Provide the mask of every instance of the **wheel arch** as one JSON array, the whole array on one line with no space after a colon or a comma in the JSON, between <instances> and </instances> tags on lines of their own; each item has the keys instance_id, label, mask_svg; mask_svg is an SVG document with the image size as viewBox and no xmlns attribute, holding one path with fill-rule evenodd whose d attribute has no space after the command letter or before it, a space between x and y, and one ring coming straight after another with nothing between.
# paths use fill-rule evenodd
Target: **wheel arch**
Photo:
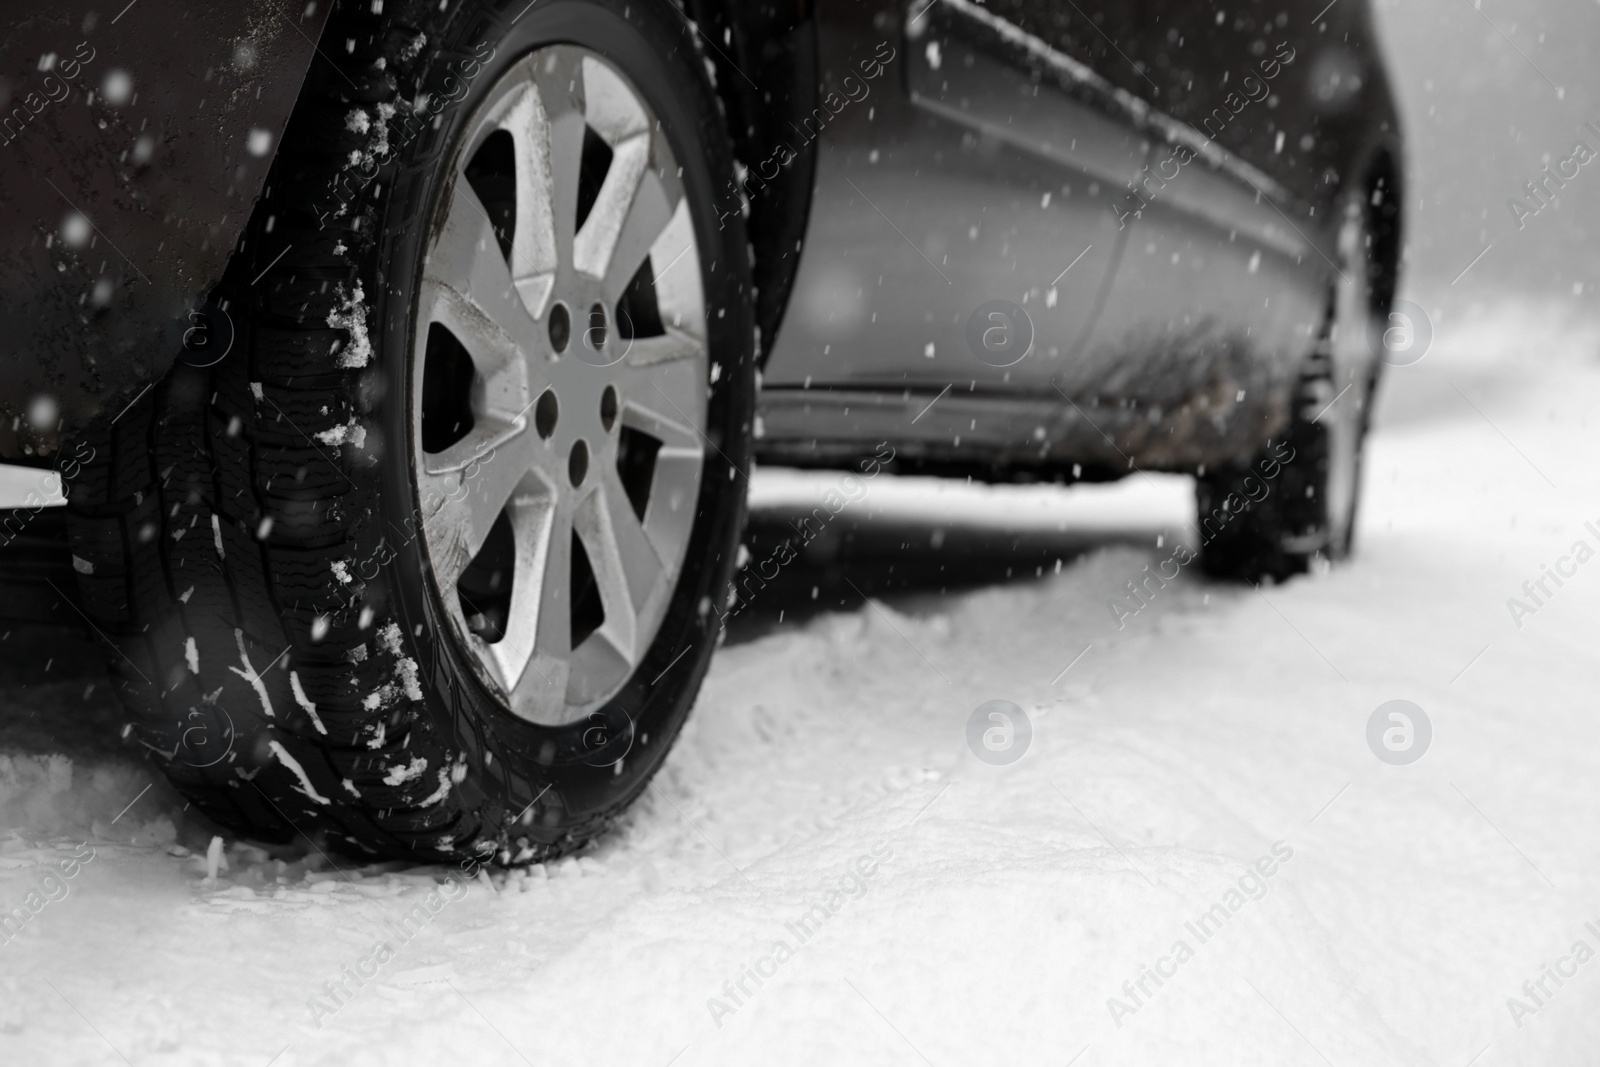
<instances>
[{"instance_id":1,"label":"wheel arch","mask_svg":"<svg viewBox=\"0 0 1600 1067\"><path fill-rule=\"evenodd\" d=\"M0 64L10 80L8 113L0 115L0 229L7 254L0 259L0 330L17 356L0 360L0 458L51 456L98 418L115 418L139 391L166 374L179 354L164 332L181 323L221 278L240 239L310 69L331 4L278 5L270 16L242 3L191 4L154 0L105 22L83 2L15 12L0 43ZM116 105L95 89L113 71L130 72L132 95ZM85 218L94 230L82 245L63 242L66 218ZM28 416L35 397L49 397L56 422L36 427Z\"/></svg>"},{"instance_id":2,"label":"wheel arch","mask_svg":"<svg viewBox=\"0 0 1600 1067\"><path fill-rule=\"evenodd\" d=\"M815 167L814 142L789 150L775 133L817 106L819 70L813 0L773 0L755 5L735 0L675 0L702 36L701 48L714 73L714 80L738 163L750 173L763 168L763 181L741 183L737 174L727 177L725 210L749 210L747 225L753 258L756 310L763 359L779 329L796 274L812 198ZM764 164L779 162L775 177L766 178ZM793 153L787 163L781 162L785 153Z\"/></svg>"}]
</instances>

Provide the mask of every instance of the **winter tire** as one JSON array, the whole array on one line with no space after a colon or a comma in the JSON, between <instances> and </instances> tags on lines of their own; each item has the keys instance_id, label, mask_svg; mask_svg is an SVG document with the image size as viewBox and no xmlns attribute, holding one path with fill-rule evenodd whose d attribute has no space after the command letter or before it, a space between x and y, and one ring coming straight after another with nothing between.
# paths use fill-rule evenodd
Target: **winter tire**
<instances>
[{"instance_id":1,"label":"winter tire","mask_svg":"<svg viewBox=\"0 0 1600 1067\"><path fill-rule=\"evenodd\" d=\"M1380 365L1372 348L1373 322L1386 316L1375 278L1373 231L1365 203L1348 201L1337 236L1340 265L1319 343L1300 378L1287 431L1247 464L1215 466L1197 478L1196 494L1202 543L1201 565L1209 576L1255 582L1268 578L1278 582L1307 571L1318 556L1334 561L1345 559L1352 550L1365 442Z\"/></svg>"},{"instance_id":2,"label":"winter tire","mask_svg":"<svg viewBox=\"0 0 1600 1067\"><path fill-rule=\"evenodd\" d=\"M644 789L682 726L707 668L743 522L756 373L749 251L737 208L716 199L733 170L730 144L694 30L665 0L543 0L539 3L361 2L336 7L300 101L242 243L215 298L236 327L231 353L210 367L179 365L118 419L95 430L96 458L71 492L72 545L86 611L118 649L112 663L137 741L199 808L226 827L282 841L300 832L363 854L428 861L545 860L590 839Z\"/></svg>"}]
</instances>

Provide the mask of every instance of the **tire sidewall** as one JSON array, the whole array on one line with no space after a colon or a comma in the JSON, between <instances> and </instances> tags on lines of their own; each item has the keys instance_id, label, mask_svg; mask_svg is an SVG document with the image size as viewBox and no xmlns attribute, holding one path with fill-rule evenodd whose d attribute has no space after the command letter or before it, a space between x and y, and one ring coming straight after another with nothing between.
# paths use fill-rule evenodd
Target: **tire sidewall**
<instances>
[{"instance_id":1,"label":"tire sidewall","mask_svg":"<svg viewBox=\"0 0 1600 1067\"><path fill-rule=\"evenodd\" d=\"M1352 488L1349 506L1344 516L1326 515L1329 538L1328 555L1334 561L1347 559L1353 554L1363 495L1361 490L1365 467L1366 449L1385 361L1375 355L1357 386L1362 394L1356 400L1359 404L1359 419L1354 429ZM1360 214L1363 228L1363 255L1370 258L1362 265L1366 283L1365 320L1359 324L1363 339L1371 337L1370 322L1375 318L1387 321L1390 301L1380 298L1374 288L1380 266L1369 257L1376 255L1376 222L1368 197L1363 194L1352 194L1342 201L1334 217L1341 217L1347 210ZM1357 323L1341 324L1353 330Z\"/></svg>"}]
</instances>

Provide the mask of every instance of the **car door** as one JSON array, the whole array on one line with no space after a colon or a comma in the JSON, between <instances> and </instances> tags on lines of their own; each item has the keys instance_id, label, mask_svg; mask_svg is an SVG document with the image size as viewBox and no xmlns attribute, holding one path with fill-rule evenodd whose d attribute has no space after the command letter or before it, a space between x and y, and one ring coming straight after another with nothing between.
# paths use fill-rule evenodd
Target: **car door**
<instances>
[{"instance_id":1,"label":"car door","mask_svg":"<svg viewBox=\"0 0 1600 1067\"><path fill-rule=\"evenodd\" d=\"M825 106L832 95L838 112L820 124L815 192L807 242L783 328L765 372L766 384L892 389L1051 392L1050 384L1076 356L1101 300L1120 236L1112 200L1143 164L1144 146L1135 130L1072 95L1073 81L1048 65L1011 24L973 3L819 0L817 15Z\"/></svg>"},{"instance_id":2,"label":"car door","mask_svg":"<svg viewBox=\"0 0 1600 1067\"><path fill-rule=\"evenodd\" d=\"M1317 337L1324 313L1333 253L1313 241L1322 221L1311 217L1306 200L1282 181L1285 141L1304 135L1283 121L1288 114L1300 118L1302 68L1309 58L1304 39L1311 21L1290 30L1281 5L1248 0L1223 11L1202 5L1150 0L1144 3L1072 9L1077 34L1099 35L1111 52L1103 71L1119 92L1138 100L1146 135L1146 161L1116 207L1127 237L1094 331L1061 384L1066 392L1090 406L1138 408L1141 417L1120 419L1119 447L1154 464L1183 465L1185 447L1202 446L1204 436L1233 435L1245 449L1258 440L1263 423L1280 418L1297 369Z\"/></svg>"}]
</instances>

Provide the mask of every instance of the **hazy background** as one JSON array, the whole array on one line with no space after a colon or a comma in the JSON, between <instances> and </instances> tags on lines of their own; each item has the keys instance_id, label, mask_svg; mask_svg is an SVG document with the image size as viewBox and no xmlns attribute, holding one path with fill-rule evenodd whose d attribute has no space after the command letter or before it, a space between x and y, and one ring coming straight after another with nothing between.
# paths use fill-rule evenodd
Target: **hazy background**
<instances>
[{"instance_id":1,"label":"hazy background","mask_svg":"<svg viewBox=\"0 0 1600 1067\"><path fill-rule=\"evenodd\" d=\"M1600 42L1600 4L1576 0L1373 0L1400 103L1408 148L1406 290L1442 326L1472 318L1506 297L1533 298L1556 312L1593 316L1600 277L1594 240L1600 229L1600 158L1581 169L1556 201L1519 230L1507 204L1547 164L1566 159L1579 139L1600 153L1600 136L1582 126L1588 120L1600 127L1600 66L1594 54ZM1452 288L1451 282L1492 241L1494 248Z\"/></svg>"}]
</instances>

